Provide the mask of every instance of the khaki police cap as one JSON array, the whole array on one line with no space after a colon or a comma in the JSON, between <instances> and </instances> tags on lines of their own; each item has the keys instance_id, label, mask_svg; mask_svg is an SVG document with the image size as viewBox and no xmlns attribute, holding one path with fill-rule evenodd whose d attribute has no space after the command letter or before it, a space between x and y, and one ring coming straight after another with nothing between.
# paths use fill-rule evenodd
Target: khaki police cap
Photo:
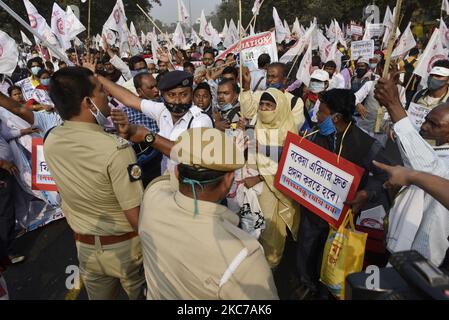
<instances>
[{"instance_id":1,"label":"khaki police cap","mask_svg":"<svg viewBox=\"0 0 449 320\"><path fill-rule=\"evenodd\" d=\"M230 172L242 168L245 163L243 148L237 145L234 138L226 135L220 130L212 128L191 128L179 136L173 149L171 158L179 163L198 168L202 168L217 171Z\"/></svg>"}]
</instances>

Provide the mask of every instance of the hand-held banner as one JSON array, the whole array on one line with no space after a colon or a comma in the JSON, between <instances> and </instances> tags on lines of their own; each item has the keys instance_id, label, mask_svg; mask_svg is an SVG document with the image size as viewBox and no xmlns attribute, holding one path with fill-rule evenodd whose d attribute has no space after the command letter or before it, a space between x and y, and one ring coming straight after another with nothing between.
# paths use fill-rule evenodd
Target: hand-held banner
<instances>
[{"instance_id":1,"label":"hand-held banner","mask_svg":"<svg viewBox=\"0 0 449 320\"><path fill-rule=\"evenodd\" d=\"M275 187L326 221L335 228L339 227L350 208L343 203L354 198L364 172L364 169L343 158L338 159L337 155L299 136L289 132L287 136L284 149L278 169L275 181Z\"/></svg>"},{"instance_id":2,"label":"hand-held banner","mask_svg":"<svg viewBox=\"0 0 449 320\"><path fill-rule=\"evenodd\" d=\"M57 191L57 188L53 178L50 173L47 166L44 155L43 144L43 138L33 138L32 141L32 190L51 191Z\"/></svg>"}]
</instances>

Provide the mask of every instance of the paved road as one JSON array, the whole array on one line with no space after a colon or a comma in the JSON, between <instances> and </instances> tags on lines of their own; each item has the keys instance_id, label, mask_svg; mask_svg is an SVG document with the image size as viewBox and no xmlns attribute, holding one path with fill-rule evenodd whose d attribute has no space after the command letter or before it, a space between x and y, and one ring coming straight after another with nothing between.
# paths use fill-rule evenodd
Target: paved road
<instances>
[{"instance_id":1,"label":"paved road","mask_svg":"<svg viewBox=\"0 0 449 320\"><path fill-rule=\"evenodd\" d=\"M72 299L87 300L87 295L84 289L80 291L69 291L65 284L67 277L66 268L71 265L78 265L75 243L73 235L64 218L44 227L24 235L18 239L16 245L17 251L27 256L25 263L9 267L5 274L11 300L43 300L47 299L56 300ZM279 267L275 275L279 295L281 299L288 299L294 287L297 283L293 271L294 263L294 245L293 241L288 241L286 248L286 257ZM119 299L126 299L124 292L119 295Z\"/></svg>"}]
</instances>

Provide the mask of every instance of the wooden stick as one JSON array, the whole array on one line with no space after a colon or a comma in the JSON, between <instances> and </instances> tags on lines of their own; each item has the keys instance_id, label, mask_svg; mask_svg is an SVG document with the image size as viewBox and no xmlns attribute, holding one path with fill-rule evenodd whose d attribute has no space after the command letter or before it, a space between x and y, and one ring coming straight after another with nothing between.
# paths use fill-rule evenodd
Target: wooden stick
<instances>
[{"instance_id":1,"label":"wooden stick","mask_svg":"<svg viewBox=\"0 0 449 320\"><path fill-rule=\"evenodd\" d=\"M254 28L255 30L256 23L258 12L256 12L255 16L254 14L248 25L245 29L245 33L246 33L250 26L253 21L254 21ZM259 8L259 11L262 6L265 0L262 0L261 4Z\"/></svg>"},{"instance_id":2,"label":"wooden stick","mask_svg":"<svg viewBox=\"0 0 449 320\"><path fill-rule=\"evenodd\" d=\"M239 0L239 17L240 21L239 26L239 33L240 37L239 44L239 53L240 61L239 65L240 69L240 78L239 76L240 84L240 88L243 88L243 82L242 84L243 78L243 65L242 46L242 40L243 36L241 28L242 24L242 0Z\"/></svg>"},{"instance_id":3,"label":"wooden stick","mask_svg":"<svg viewBox=\"0 0 449 320\"><path fill-rule=\"evenodd\" d=\"M387 51L385 55L386 58L383 72L382 77L387 78L389 74L389 70L390 66L391 58L396 37L396 32L399 24L402 5L403 0L397 0L395 13L393 27L390 34L389 43ZM382 121L384 117L385 112L384 107L380 107L377 112L377 115L374 129L374 133L380 133Z\"/></svg>"}]
</instances>

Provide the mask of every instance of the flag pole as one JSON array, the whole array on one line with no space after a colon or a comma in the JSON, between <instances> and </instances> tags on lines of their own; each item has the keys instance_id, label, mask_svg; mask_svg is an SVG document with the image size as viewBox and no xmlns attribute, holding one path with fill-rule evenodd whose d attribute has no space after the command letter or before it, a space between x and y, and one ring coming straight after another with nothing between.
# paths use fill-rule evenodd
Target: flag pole
<instances>
[{"instance_id":1,"label":"flag pole","mask_svg":"<svg viewBox=\"0 0 449 320\"><path fill-rule=\"evenodd\" d=\"M27 23L19 16L6 4L1 0L0 1L0 7L1 7L6 11L18 22L25 28L30 32L37 38L49 49L51 48L55 52L59 59L60 59L67 63L67 65L71 65L70 61L66 55L62 53L47 41L40 35L32 29L30 25Z\"/></svg>"},{"instance_id":2,"label":"flag pole","mask_svg":"<svg viewBox=\"0 0 449 320\"><path fill-rule=\"evenodd\" d=\"M254 14L248 25L245 29L245 34L254 20L254 28L255 30L257 16L259 13L260 9L262 6L265 0L262 0L262 1L259 7L259 11L256 12L256 14Z\"/></svg>"},{"instance_id":3,"label":"flag pole","mask_svg":"<svg viewBox=\"0 0 449 320\"><path fill-rule=\"evenodd\" d=\"M389 70L390 66L391 58L396 37L396 32L399 24L401 12L402 4L403 0L397 0L396 5L396 11L395 11L393 27L391 31L387 51L385 55L386 58L382 76L383 78L387 78L389 74ZM384 107L380 107L377 112L377 114L374 131L376 133L380 133L381 128L381 124L385 114Z\"/></svg>"},{"instance_id":4,"label":"flag pole","mask_svg":"<svg viewBox=\"0 0 449 320\"><path fill-rule=\"evenodd\" d=\"M240 88L243 88L243 66L242 47L242 32L241 28L242 24L242 0L239 0L239 20L240 18L239 33L240 37L239 44L239 53L240 61L239 65L240 69Z\"/></svg>"}]
</instances>

